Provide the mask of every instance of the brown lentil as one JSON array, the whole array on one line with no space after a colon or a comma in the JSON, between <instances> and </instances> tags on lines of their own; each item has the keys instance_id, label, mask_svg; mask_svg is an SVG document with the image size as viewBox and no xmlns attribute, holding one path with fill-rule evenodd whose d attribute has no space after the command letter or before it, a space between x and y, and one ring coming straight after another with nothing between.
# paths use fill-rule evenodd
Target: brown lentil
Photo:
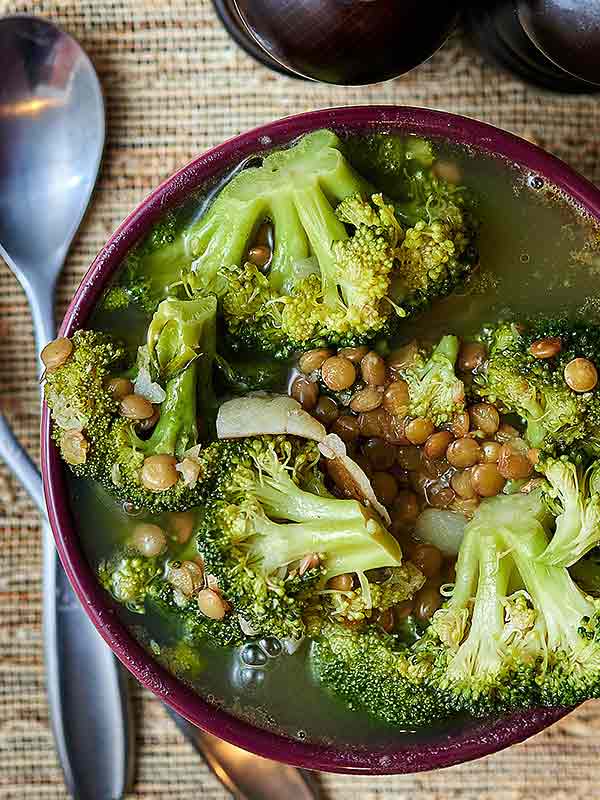
<instances>
[{"instance_id":1,"label":"brown lentil","mask_svg":"<svg viewBox=\"0 0 600 800\"><path fill-rule=\"evenodd\" d=\"M356 440L360 434L359 421L356 417L349 415L340 415L333 424L332 428L332 432L336 433L344 442L349 443Z\"/></svg>"},{"instance_id":2,"label":"brown lentil","mask_svg":"<svg viewBox=\"0 0 600 800\"><path fill-rule=\"evenodd\" d=\"M392 382L386 389L383 396L383 407L391 414L395 416L405 416L409 408L409 392L407 383L402 380L397 380Z\"/></svg>"},{"instance_id":3,"label":"brown lentil","mask_svg":"<svg viewBox=\"0 0 600 800\"><path fill-rule=\"evenodd\" d=\"M486 349L484 345L478 342L468 342L462 344L458 355L457 364L459 370L463 372L472 372L480 367L484 362L486 358Z\"/></svg>"},{"instance_id":4,"label":"brown lentil","mask_svg":"<svg viewBox=\"0 0 600 800\"><path fill-rule=\"evenodd\" d=\"M166 546L166 537L162 529L157 525L149 523L141 523L135 527L131 539L132 546L142 555L150 558L158 555L163 552Z\"/></svg>"},{"instance_id":5,"label":"brown lentil","mask_svg":"<svg viewBox=\"0 0 600 800\"><path fill-rule=\"evenodd\" d=\"M502 446L500 443L492 440L482 442L481 447L481 461L485 463L496 463L498 460Z\"/></svg>"},{"instance_id":6,"label":"brown lentil","mask_svg":"<svg viewBox=\"0 0 600 800\"><path fill-rule=\"evenodd\" d=\"M398 447L397 460L399 465L404 469L408 471L414 471L420 468L422 461L422 455L420 450L415 446Z\"/></svg>"},{"instance_id":7,"label":"brown lentil","mask_svg":"<svg viewBox=\"0 0 600 800\"><path fill-rule=\"evenodd\" d=\"M357 413L362 413L376 409L381 405L384 393L374 386L367 386L354 394L350 403L350 408Z\"/></svg>"},{"instance_id":8,"label":"brown lentil","mask_svg":"<svg viewBox=\"0 0 600 800\"><path fill-rule=\"evenodd\" d=\"M392 514L392 518L405 525L415 521L419 513L417 497L414 492L407 489L402 489L397 494L393 503Z\"/></svg>"},{"instance_id":9,"label":"brown lentil","mask_svg":"<svg viewBox=\"0 0 600 800\"><path fill-rule=\"evenodd\" d=\"M423 450L427 459L438 460L443 458L449 445L453 438L452 433L448 431L437 431L429 436L425 442Z\"/></svg>"},{"instance_id":10,"label":"brown lentil","mask_svg":"<svg viewBox=\"0 0 600 800\"><path fill-rule=\"evenodd\" d=\"M321 372L322 378L327 387L334 391L340 391L349 388L356 381L356 371L354 365L349 359L338 356L333 356L325 360L321 368Z\"/></svg>"},{"instance_id":11,"label":"brown lentil","mask_svg":"<svg viewBox=\"0 0 600 800\"><path fill-rule=\"evenodd\" d=\"M205 616L211 619L220 620L224 618L227 611L227 604L219 594L211 589L202 589L198 594L197 601L200 612Z\"/></svg>"},{"instance_id":12,"label":"brown lentil","mask_svg":"<svg viewBox=\"0 0 600 800\"><path fill-rule=\"evenodd\" d=\"M429 504L430 505L435 508L447 508L455 499L456 495L453 489L438 482L439 483L434 483L426 487L426 498Z\"/></svg>"},{"instance_id":13,"label":"brown lentil","mask_svg":"<svg viewBox=\"0 0 600 800\"><path fill-rule=\"evenodd\" d=\"M376 496L383 505L388 506L392 504L398 493L398 485L396 480L392 474L388 472L379 471L374 473L372 479L372 486Z\"/></svg>"},{"instance_id":14,"label":"brown lentil","mask_svg":"<svg viewBox=\"0 0 600 800\"><path fill-rule=\"evenodd\" d=\"M325 396L320 396L312 415L324 425L328 427L335 422L339 415L339 410L336 402L332 398Z\"/></svg>"},{"instance_id":15,"label":"brown lentil","mask_svg":"<svg viewBox=\"0 0 600 800\"><path fill-rule=\"evenodd\" d=\"M272 253L271 249L265 245L257 245L249 249L248 254L248 261L254 264L260 268L266 266L271 259Z\"/></svg>"},{"instance_id":16,"label":"brown lentil","mask_svg":"<svg viewBox=\"0 0 600 800\"><path fill-rule=\"evenodd\" d=\"M478 495L482 497L490 497L495 496L501 492L504 487L506 482L505 478L501 475L496 464L488 463L480 464L474 467L471 472L471 480L473 487Z\"/></svg>"},{"instance_id":17,"label":"brown lentil","mask_svg":"<svg viewBox=\"0 0 600 800\"><path fill-rule=\"evenodd\" d=\"M408 600L401 603L394 607L394 615L396 619L400 622L408 618L412 614L413 610L413 601Z\"/></svg>"},{"instance_id":18,"label":"brown lentil","mask_svg":"<svg viewBox=\"0 0 600 800\"><path fill-rule=\"evenodd\" d=\"M141 471L140 479L143 486L149 490L157 492L164 491L176 484L179 478L179 474L176 469L176 459L172 456L162 454L147 457L144 462Z\"/></svg>"},{"instance_id":19,"label":"brown lentil","mask_svg":"<svg viewBox=\"0 0 600 800\"><path fill-rule=\"evenodd\" d=\"M115 400L119 401L128 395L132 394L134 390L133 384L129 379L118 377L113 377L105 381L105 387L108 392Z\"/></svg>"},{"instance_id":20,"label":"brown lentil","mask_svg":"<svg viewBox=\"0 0 600 800\"><path fill-rule=\"evenodd\" d=\"M473 439L467 437L463 437L455 440L450 443L446 452L446 458L451 465L457 468L463 469L474 465L479 461L480 453L480 448L477 442Z\"/></svg>"},{"instance_id":21,"label":"brown lentil","mask_svg":"<svg viewBox=\"0 0 600 800\"><path fill-rule=\"evenodd\" d=\"M353 457L353 459L358 466L359 466L371 481L373 474L373 469L372 465L367 457L362 453L356 453Z\"/></svg>"},{"instance_id":22,"label":"brown lentil","mask_svg":"<svg viewBox=\"0 0 600 800\"><path fill-rule=\"evenodd\" d=\"M388 368L393 372L402 371L413 364L418 354L418 343L414 340L405 345L393 351L390 354L387 360Z\"/></svg>"},{"instance_id":23,"label":"brown lentil","mask_svg":"<svg viewBox=\"0 0 600 800\"><path fill-rule=\"evenodd\" d=\"M392 416L386 413L386 424L384 434L386 441L394 445L403 445L405 446L411 444L405 435L405 426L407 421L405 417Z\"/></svg>"},{"instance_id":24,"label":"brown lentil","mask_svg":"<svg viewBox=\"0 0 600 800\"><path fill-rule=\"evenodd\" d=\"M154 407L146 398L137 394L133 393L125 396L121 401L119 410L121 415L129 419L136 420L141 420L148 419L154 415Z\"/></svg>"},{"instance_id":25,"label":"brown lentil","mask_svg":"<svg viewBox=\"0 0 600 800\"><path fill-rule=\"evenodd\" d=\"M61 436L60 441L60 447L62 456L67 463L73 465L81 465L85 463L87 459L87 452L89 447L89 443L81 431L72 429L64 431Z\"/></svg>"},{"instance_id":26,"label":"brown lentil","mask_svg":"<svg viewBox=\"0 0 600 800\"><path fill-rule=\"evenodd\" d=\"M486 435L490 436L495 434L499 427L500 421L500 417L496 407L488 403L479 403L469 407L469 414L472 427L481 431Z\"/></svg>"},{"instance_id":27,"label":"brown lentil","mask_svg":"<svg viewBox=\"0 0 600 800\"><path fill-rule=\"evenodd\" d=\"M387 633L391 633L394 627L395 623L393 610L390 608L380 613L378 620L378 623L383 630Z\"/></svg>"},{"instance_id":28,"label":"brown lentil","mask_svg":"<svg viewBox=\"0 0 600 800\"><path fill-rule=\"evenodd\" d=\"M367 346L360 346L356 347L349 347L340 349L337 354L338 356L346 358L355 364L358 364L367 353L368 353L369 349Z\"/></svg>"},{"instance_id":29,"label":"brown lentil","mask_svg":"<svg viewBox=\"0 0 600 800\"><path fill-rule=\"evenodd\" d=\"M498 442L504 443L516 438L520 437L519 431L511 425L507 423L501 423L496 433L496 438Z\"/></svg>"},{"instance_id":30,"label":"brown lentil","mask_svg":"<svg viewBox=\"0 0 600 800\"><path fill-rule=\"evenodd\" d=\"M389 433L391 425L391 416L382 408L381 407L359 414L358 421L361 435L367 437L381 437L385 438Z\"/></svg>"},{"instance_id":31,"label":"brown lentil","mask_svg":"<svg viewBox=\"0 0 600 800\"><path fill-rule=\"evenodd\" d=\"M462 471L458 471L453 474L451 480L451 486L456 495L463 499L472 499L476 494L472 484L470 468Z\"/></svg>"},{"instance_id":32,"label":"brown lentil","mask_svg":"<svg viewBox=\"0 0 600 800\"><path fill-rule=\"evenodd\" d=\"M405 433L406 437L413 445L422 445L434 431L434 426L430 419L423 418L414 418L405 425Z\"/></svg>"},{"instance_id":33,"label":"brown lentil","mask_svg":"<svg viewBox=\"0 0 600 800\"><path fill-rule=\"evenodd\" d=\"M362 359L360 363L361 373L363 380L368 384L374 386L381 386L385 383L386 373L386 366L383 358L374 351L369 351Z\"/></svg>"},{"instance_id":34,"label":"brown lentil","mask_svg":"<svg viewBox=\"0 0 600 800\"><path fill-rule=\"evenodd\" d=\"M515 480L527 478L533 470L533 465L525 453L515 451L508 443L502 446L497 464L498 471L504 478Z\"/></svg>"},{"instance_id":35,"label":"brown lentil","mask_svg":"<svg viewBox=\"0 0 600 800\"><path fill-rule=\"evenodd\" d=\"M575 392L582 393L592 391L596 386L598 382L598 373L596 367L593 362L585 358L580 357L572 360L564 367L564 379L568 386Z\"/></svg>"},{"instance_id":36,"label":"brown lentil","mask_svg":"<svg viewBox=\"0 0 600 800\"><path fill-rule=\"evenodd\" d=\"M319 566L320 564L320 559L318 554L314 553L311 553L304 556L301 560L298 567L298 572L299 576L303 576L306 572Z\"/></svg>"},{"instance_id":37,"label":"brown lentil","mask_svg":"<svg viewBox=\"0 0 600 800\"><path fill-rule=\"evenodd\" d=\"M139 421L137 425L137 430L143 432L148 431L154 428L160 418L160 411L158 406L154 406L154 411L151 417Z\"/></svg>"},{"instance_id":38,"label":"brown lentil","mask_svg":"<svg viewBox=\"0 0 600 800\"><path fill-rule=\"evenodd\" d=\"M440 571L443 558L440 550L433 545L427 544L418 544L414 550L411 560L421 571L427 578L431 578L437 575Z\"/></svg>"},{"instance_id":39,"label":"brown lentil","mask_svg":"<svg viewBox=\"0 0 600 800\"><path fill-rule=\"evenodd\" d=\"M299 377L292 383L291 396L307 411L312 411L315 407L317 403L319 395L319 388L316 383L303 377Z\"/></svg>"},{"instance_id":40,"label":"brown lentil","mask_svg":"<svg viewBox=\"0 0 600 800\"><path fill-rule=\"evenodd\" d=\"M50 372L55 370L64 365L69 358L73 350L72 342L67 338L63 337L59 337L48 343L42 350L40 356L45 368Z\"/></svg>"},{"instance_id":41,"label":"brown lentil","mask_svg":"<svg viewBox=\"0 0 600 800\"><path fill-rule=\"evenodd\" d=\"M460 438L467 436L470 429L470 417L467 411L457 413L452 417L451 430L455 437Z\"/></svg>"},{"instance_id":42,"label":"brown lentil","mask_svg":"<svg viewBox=\"0 0 600 800\"><path fill-rule=\"evenodd\" d=\"M299 370L305 374L309 374L320 368L326 360L332 356L331 351L325 348L318 348L306 352L299 358Z\"/></svg>"},{"instance_id":43,"label":"brown lentil","mask_svg":"<svg viewBox=\"0 0 600 800\"><path fill-rule=\"evenodd\" d=\"M174 512L169 515L168 520L168 527L178 544L183 544L190 540L194 526L194 514L188 510L184 512Z\"/></svg>"},{"instance_id":44,"label":"brown lentil","mask_svg":"<svg viewBox=\"0 0 600 800\"><path fill-rule=\"evenodd\" d=\"M414 601L414 611L415 615L419 620L424 621L430 619L440 607L442 603L442 598L439 592L439 588L435 586L430 586L426 584L415 596Z\"/></svg>"},{"instance_id":45,"label":"brown lentil","mask_svg":"<svg viewBox=\"0 0 600 800\"><path fill-rule=\"evenodd\" d=\"M397 452L395 447L390 445L380 438L372 437L363 444L363 452L374 469L380 471L388 470L392 467L396 460Z\"/></svg>"},{"instance_id":46,"label":"brown lentil","mask_svg":"<svg viewBox=\"0 0 600 800\"><path fill-rule=\"evenodd\" d=\"M330 579L327 584L328 588L338 591L346 592L352 590L353 586L353 576L348 573L341 574Z\"/></svg>"},{"instance_id":47,"label":"brown lentil","mask_svg":"<svg viewBox=\"0 0 600 800\"><path fill-rule=\"evenodd\" d=\"M559 354L562 348L562 343L560 337L547 337L534 341L528 350L533 356L539 359L546 359L551 358Z\"/></svg>"}]
</instances>

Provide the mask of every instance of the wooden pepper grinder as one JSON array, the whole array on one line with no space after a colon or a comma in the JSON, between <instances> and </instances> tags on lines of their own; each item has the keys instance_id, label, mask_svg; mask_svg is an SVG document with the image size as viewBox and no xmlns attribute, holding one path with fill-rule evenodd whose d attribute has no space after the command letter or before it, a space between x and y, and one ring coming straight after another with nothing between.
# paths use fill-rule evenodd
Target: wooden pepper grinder
<instances>
[{"instance_id":1,"label":"wooden pepper grinder","mask_svg":"<svg viewBox=\"0 0 600 800\"><path fill-rule=\"evenodd\" d=\"M600 0L471 0L466 12L466 23L477 46L494 62L512 71L527 81L547 89L569 93L600 92Z\"/></svg>"}]
</instances>

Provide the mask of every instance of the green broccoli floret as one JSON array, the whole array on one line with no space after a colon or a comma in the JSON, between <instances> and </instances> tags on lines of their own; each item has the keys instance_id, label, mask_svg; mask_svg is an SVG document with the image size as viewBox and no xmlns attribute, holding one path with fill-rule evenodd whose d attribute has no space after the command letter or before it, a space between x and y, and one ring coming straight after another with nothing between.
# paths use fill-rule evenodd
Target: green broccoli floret
<instances>
[{"instance_id":1,"label":"green broccoli floret","mask_svg":"<svg viewBox=\"0 0 600 800\"><path fill-rule=\"evenodd\" d=\"M425 582L425 577L418 568L408 561L399 567L387 569L382 579L374 580L371 575L361 575L359 588L349 590L325 589L321 594L321 602L320 615L337 621L354 623L372 620L397 605L413 597Z\"/></svg>"},{"instance_id":2,"label":"green broccoli floret","mask_svg":"<svg viewBox=\"0 0 600 800\"><path fill-rule=\"evenodd\" d=\"M250 351L258 349L280 356L313 343L358 344L393 325L395 321L442 293L448 293L473 263L466 253L474 238L474 227L468 219L461 193L430 174L431 193L417 197L409 185L419 170L431 171L433 154L429 143L411 138L402 145L402 165L410 165L410 173L403 174L407 198L419 212L406 233L397 220L395 210L351 166L342 153L342 144L335 134L324 129L307 135L292 147L266 155L260 166L243 169L221 190L207 212L166 247L145 260L145 265L164 272L166 263L183 270L181 284L191 293L215 292L220 299L232 346ZM264 269L247 260L259 227L268 220L275 230L272 258Z\"/></svg>"},{"instance_id":3,"label":"green broccoli floret","mask_svg":"<svg viewBox=\"0 0 600 800\"><path fill-rule=\"evenodd\" d=\"M446 606L435 614L428 633L413 647L415 660L427 674L426 682L441 686L451 694L453 707L477 716L541 703L571 705L600 692L600 644L596 642L598 604L578 590L566 568L546 566L539 560L547 545L550 520L541 490L529 493L497 497L483 502L467 527L460 550L454 592Z\"/></svg>"},{"instance_id":4,"label":"green broccoli floret","mask_svg":"<svg viewBox=\"0 0 600 800\"><path fill-rule=\"evenodd\" d=\"M173 211L168 211L153 228L148 236L128 254L115 282L109 289L102 302L102 309L106 311L120 311L131 305L138 306L143 312L152 313L160 302L172 288L179 278L180 266L171 264L160 257L160 253L174 243L180 226L177 214Z\"/></svg>"},{"instance_id":5,"label":"green broccoli floret","mask_svg":"<svg viewBox=\"0 0 600 800\"><path fill-rule=\"evenodd\" d=\"M350 709L366 711L392 725L414 728L426 725L451 713L452 709L446 703L444 691L425 683L418 667L412 663L409 652L404 646L398 644L394 638L371 626L364 629L333 622L322 624L321 629L310 650L310 665L315 678L327 688L333 695L345 700Z\"/></svg>"},{"instance_id":6,"label":"green broccoli floret","mask_svg":"<svg viewBox=\"0 0 600 800\"><path fill-rule=\"evenodd\" d=\"M548 483L546 495L549 508L556 517L556 529L548 546L540 558L542 562L550 565L570 567L600 543L600 467L597 461L588 467L574 464L565 457L558 459L547 459L536 468L546 476Z\"/></svg>"},{"instance_id":7,"label":"green broccoli floret","mask_svg":"<svg viewBox=\"0 0 600 800\"><path fill-rule=\"evenodd\" d=\"M378 133L350 137L343 142L344 153L357 170L388 196L395 200L406 199L406 185L407 177L420 170L430 168L436 160L431 142L420 137Z\"/></svg>"},{"instance_id":8,"label":"green broccoli floret","mask_svg":"<svg viewBox=\"0 0 600 800\"><path fill-rule=\"evenodd\" d=\"M455 366L459 350L459 339L455 336L447 335L442 338L432 351L419 351L413 360L401 372L401 376L408 384L410 405L408 411L411 416L430 418L437 427L450 420L452 415L465 409L465 392L464 383L455 375Z\"/></svg>"},{"instance_id":9,"label":"green broccoli floret","mask_svg":"<svg viewBox=\"0 0 600 800\"><path fill-rule=\"evenodd\" d=\"M216 299L208 296L194 301L166 300L161 303L150 324L145 347L140 349L144 358L133 371L138 373L136 381L144 377L144 390L152 389L161 415L152 432L145 438L130 419L120 414L118 403L105 384L110 374L117 375L124 360L124 352L106 336L92 332L78 332L73 338L73 352L65 364L47 376L45 393L54 421L54 436L66 461L77 475L99 481L116 497L154 513L170 510L182 510L198 505L201 501L204 482L217 467L215 449L209 446L201 453L197 424L198 415L203 414L210 432L216 410L212 387L212 372L216 346ZM151 457L170 456L168 480L163 480L153 488ZM74 458L74 442L78 447Z\"/></svg>"},{"instance_id":10,"label":"green broccoli floret","mask_svg":"<svg viewBox=\"0 0 600 800\"><path fill-rule=\"evenodd\" d=\"M600 328L566 320L536 320L525 326L505 323L484 332L483 338L488 345L489 357L484 369L478 372L473 388L474 395L500 404L505 410L522 416L527 426L526 437L530 445L553 453L570 455L573 446L593 453L600 452L600 395L597 390L581 393L573 391L567 384L564 377L565 366L575 358L582 356L600 364ZM555 357L545 359L537 358L530 350L533 343L548 337L560 339L561 350Z\"/></svg>"},{"instance_id":11,"label":"green broccoli floret","mask_svg":"<svg viewBox=\"0 0 600 800\"><path fill-rule=\"evenodd\" d=\"M318 451L314 443L280 437L260 437L237 444L237 465L216 488L208 503L197 537L198 547L208 572L215 576L223 595L257 632L278 636L299 638L304 632L303 611L316 592L315 586L339 574L350 572L362 573L373 568L399 566L402 557L399 545L373 513L356 501L315 494L302 487L312 482L307 477L307 469L318 470ZM232 447L232 443L220 442L221 447Z\"/></svg>"},{"instance_id":12,"label":"green broccoli floret","mask_svg":"<svg viewBox=\"0 0 600 800\"><path fill-rule=\"evenodd\" d=\"M129 610L143 614L145 601L151 584L161 572L161 564L158 558L148 558L141 555L133 549L125 548L114 555L108 560L101 563L98 569L98 576L103 587L120 603L126 606Z\"/></svg>"}]
</instances>

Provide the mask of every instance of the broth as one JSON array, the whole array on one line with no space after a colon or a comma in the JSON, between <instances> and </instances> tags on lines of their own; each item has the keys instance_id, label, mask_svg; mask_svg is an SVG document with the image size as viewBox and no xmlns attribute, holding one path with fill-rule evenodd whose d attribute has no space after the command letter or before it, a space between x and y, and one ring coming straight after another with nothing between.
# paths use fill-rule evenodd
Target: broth
<instances>
[{"instance_id":1,"label":"broth","mask_svg":"<svg viewBox=\"0 0 600 800\"><path fill-rule=\"evenodd\" d=\"M439 159L455 163L463 174L463 182L479 196L478 216L481 220L480 247L480 268L464 289L444 300L436 302L431 310L404 323L396 339L400 342L419 337L432 340L446 333L468 335L506 314L565 311L595 318L600 311L600 295L597 278L600 267L599 235L591 222L555 189L536 176L523 173L501 160L439 142ZM306 668L307 642L295 654L269 659L264 669L243 666L239 651L222 651L206 648L201 654L206 666L193 685L201 695L239 717L296 739L370 747L390 745L408 736L414 739L431 737L433 731L400 731L361 713L350 710L313 682ZM95 568L130 532L139 518L127 515L115 501L91 486L70 476L73 509L88 559ZM157 619L121 610L122 618L141 642L158 656L173 635ZM130 343L139 344L149 317L129 311L117 315L97 312L92 325L126 337ZM188 219L201 205L201 199L194 199L183 212ZM469 725L468 721L452 721L448 726ZM288 389L283 381L281 391Z\"/></svg>"}]
</instances>

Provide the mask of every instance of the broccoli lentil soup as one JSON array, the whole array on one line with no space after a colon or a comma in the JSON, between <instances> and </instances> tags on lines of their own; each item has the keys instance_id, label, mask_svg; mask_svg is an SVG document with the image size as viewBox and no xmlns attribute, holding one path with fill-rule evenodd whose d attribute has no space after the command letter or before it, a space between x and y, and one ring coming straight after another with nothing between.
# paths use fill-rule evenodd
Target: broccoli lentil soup
<instances>
[{"instance_id":1,"label":"broccoli lentil soup","mask_svg":"<svg viewBox=\"0 0 600 800\"><path fill-rule=\"evenodd\" d=\"M600 519L600 401L596 395L600 357L599 235L591 223L546 182L495 158L442 142L384 134L358 137L318 131L273 154L249 162L164 219L129 256L86 330L45 348L46 394L62 456L69 466L72 505L87 556L130 629L162 664L230 713L294 738L372 747L469 723L470 719L543 704L570 705L600 694L598 611Z\"/></svg>"}]
</instances>

